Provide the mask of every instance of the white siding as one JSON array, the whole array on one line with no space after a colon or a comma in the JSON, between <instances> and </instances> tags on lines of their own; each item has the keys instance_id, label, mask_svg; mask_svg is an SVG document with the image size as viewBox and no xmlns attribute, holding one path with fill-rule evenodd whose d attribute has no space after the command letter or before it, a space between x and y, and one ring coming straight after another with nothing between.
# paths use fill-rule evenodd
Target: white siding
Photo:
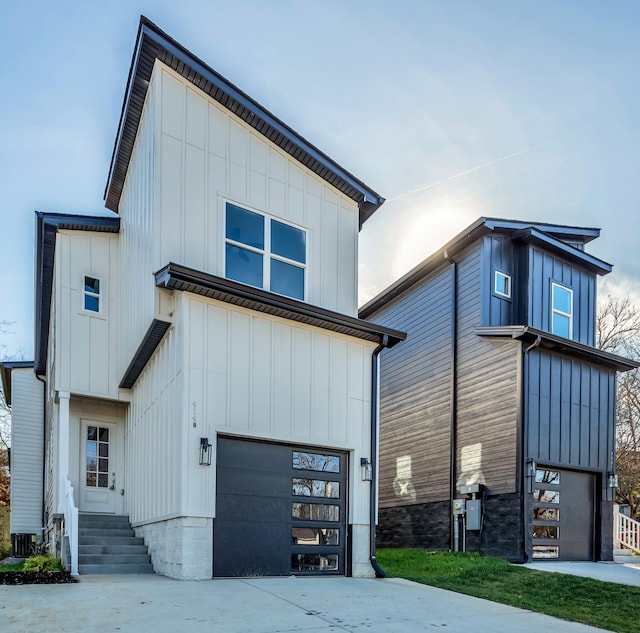
<instances>
[{"instance_id":1,"label":"white siding","mask_svg":"<svg viewBox=\"0 0 640 633\"><path fill-rule=\"evenodd\" d=\"M310 172L216 102L204 95L175 73L157 62L151 81L161 84L159 102L159 186L156 221L160 247L155 269L171 261L219 275L224 276L222 245L223 198L295 223L309 230L308 257L308 302L354 316L357 311L357 259L358 213L357 205Z\"/></svg>"},{"instance_id":2,"label":"white siding","mask_svg":"<svg viewBox=\"0 0 640 633\"><path fill-rule=\"evenodd\" d=\"M289 443L331 447L349 451L352 459L350 487L350 522L368 523L368 501L369 483L360 481L359 459L369 456L371 356L373 345L319 329L268 316L212 300L206 300L183 294L187 358L185 421L183 435L186 479L183 483L183 512L191 517L212 512L215 495L215 469L198 466L199 437L208 437L212 443L218 433L249 437Z\"/></svg>"},{"instance_id":3,"label":"white siding","mask_svg":"<svg viewBox=\"0 0 640 633\"><path fill-rule=\"evenodd\" d=\"M57 236L55 276L55 312L51 312L55 321L53 330L54 342L54 382L56 390L116 399L118 395L119 376L117 362L117 344L119 317L118 311L119 251L118 236L110 234L80 231L60 231ZM83 289L85 274L101 280L100 312L96 313L84 310Z\"/></svg>"},{"instance_id":4,"label":"white siding","mask_svg":"<svg viewBox=\"0 0 640 633\"><path fill-rule=\"evenodd\" d=\"M42 535L43 487L43 454L44 438L43 383L37 380L32 368L12 370L12 404L11 489L11 512L10 525L11 533L28 533Z\"/></svg>"}]
</instances>

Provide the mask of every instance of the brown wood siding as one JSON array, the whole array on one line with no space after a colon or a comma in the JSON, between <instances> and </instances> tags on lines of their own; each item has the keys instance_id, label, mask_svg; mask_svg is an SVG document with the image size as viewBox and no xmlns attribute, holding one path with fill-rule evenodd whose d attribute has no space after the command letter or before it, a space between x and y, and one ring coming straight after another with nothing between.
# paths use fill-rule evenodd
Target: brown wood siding
<instances>
[{"instance_id":1,"label":"brown wood siding","mask_svg":"<svg viewBox=\"0 0 640 633\"><path fill-rule=\"evenodd\" d=\"M520 343L512 340L481 338L474 333L474 327L481 324L482 294L492 290L482 286L481 247L473 247L459 260L458 271L458 362L457 473L457 484L484 483L491 495L516 492L516 479L518 403L520 398Z\"/></svg>"},{"instance_id":2,"label":"brown wood siding","mask_svg":"<svg viewBox=\"0 0 640 633\"><path fill-rule=\"evenodd\" d=\"M372 321L384 325L401 327L410 334L405 342L381 354L379 507L391 507L447 499L449 486L451 320L451 278L450 265L444 262L442 267L371 317Z\"/></svg>"}]
</instances>

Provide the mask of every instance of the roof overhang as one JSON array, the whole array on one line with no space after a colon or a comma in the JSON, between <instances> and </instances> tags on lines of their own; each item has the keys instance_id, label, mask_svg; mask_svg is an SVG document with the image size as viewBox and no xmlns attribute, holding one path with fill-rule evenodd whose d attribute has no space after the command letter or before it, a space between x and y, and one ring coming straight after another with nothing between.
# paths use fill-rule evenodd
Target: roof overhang
<instances>
[{"instance_id":1,"label":"roof overhang","mask_svg":"<svg viewBox=\"0 0 640 633\"><path fill-rule=\"evenodd\" d=\"M2 386L5 401L7 405L11 406L11 388L12 384L11 377L12 371L16 369L26 369L33 368L34 364L33 361L7 361L0 363L0 379Z\"/></svg>"},{"instance_id":2,"label":"roof overhang","mask_svg":"<svg viewBox=\"0 0 640 633\"><path fill-rule=\"evenodd\" d=\"M358 314L362 318L367 318L436 270L446 261L453 261L457 255L484 235L499 233L510 235L511 239L537 244L586 268L602 276L612 271L612 265L567 244L561 240L589 242L600 234L600 229L575 227L531 222L481 217L415 267L361 307Z\"/></svg>"},{"instance_id":3,"label":"roof overhang","mask_svg":"<svg viewBox=\"0 0 640 633\"><path fill-rule=\"evenodd\" d=\"M118 233L120 225L120 217L106 217L36 212L36 247L35 294L35 349L34 372L39 375L45 375L46 367L53 282L53 272L55 252L56 234L60 229Z\"/></svg>"},{"instance_id":4,"label":"roof overhang","mask_svg":"<svg viewBox=\"0 0 640 633\"><path fill-rule=\"evenodd\" d=\"M171 262L155 274L156 285L164 288L189 292L263 313L379 344L385 342L387 347L392 347L406 338L406 333L332 311L216 276L172 263Z\"/></svg>"},{"instance_id":5,"label":"roof overhang","mask_svg":"<svg viewBox=\"0 0 640 633\"><path fill-rule=\"evenodd\" d=\"M107 209L117 212L153 68L156 59L165 64L230 111L306 167L358 204L360 226L381 206L385 199L334 161L287 125L156 26L153 22L141 16L133 58L131 65L104 197Z\"/></svg>"},{"instance_id":6,"label":"roof overhang","mask_svg":"<svg viewBox=\"0 0 640 633\"><path fill-rule=\"evenodd\" d=\"M483 326L474 328L475 334L485 337L508 337L546 349L553 350L578 359L583 360L618 371L624 372L640 367L640 362L633 360L596 348L573 341L527 326Z\"/></svg>"}]
</instances>

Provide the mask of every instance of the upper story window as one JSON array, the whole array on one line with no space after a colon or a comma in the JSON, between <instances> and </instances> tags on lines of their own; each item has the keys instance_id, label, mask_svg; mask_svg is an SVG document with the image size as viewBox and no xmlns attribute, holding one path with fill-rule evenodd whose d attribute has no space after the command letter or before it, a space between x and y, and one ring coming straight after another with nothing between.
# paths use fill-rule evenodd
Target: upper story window
<instances>
[{"instance_id":1,"label":"upper story window","mask_svg":"<svg viewBox=\"0 0 640 633\"><path fill-rule=\"evenodd\" d=\"M507 274L497 270L495 271L494 286L494 293L500 296L507 298L511 298L511 276Z\"/></svg>"},{"instance_id":2,"label":"upper story window","mask_svg":"<svg viewBox=\"0 0 640 633\"><path fill-rule=\"evenodd\" d=\"M225 202L225 276L230 279L300 300L305 300L306 282L306 258L307 238L306 231L272 217Z\"/></svg>"},{"instance_id":3,"label":"upper story window","mask_svg":"<svg viewBox=\"0 0 640 633\"><path fill-rule=\"evenodd\" d=\"M573 316L573 290L552 281L551 296L552 301L551 310L551 333L567 338L572 338Z\"/></svg>"},{"instance_id":4,"label":"upper story window","mask_svg":"<svg viewBox=\"0 0 640 633\"><path fill-rule=\"evenodd\" d=\"M83 306L85 310L98 313L101 311L101 281L100 279L85 275L84 277Z\"/></svg>"}]
</instances>

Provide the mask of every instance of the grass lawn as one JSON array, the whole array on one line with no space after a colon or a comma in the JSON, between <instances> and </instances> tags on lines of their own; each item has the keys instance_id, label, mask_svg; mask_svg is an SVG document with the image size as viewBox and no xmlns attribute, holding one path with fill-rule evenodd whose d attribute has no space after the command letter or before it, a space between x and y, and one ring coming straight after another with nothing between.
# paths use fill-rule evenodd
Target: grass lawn
<instances>
[{"instance_id":1,"label":"grass lawn","mask_svg":"<svg viewBox=\"0 0 640 633\"><path fill-rule=\"evenodd\" d=\"M605 629L619 633L638 633L640 629L640 587L616 584L553 572L542 572L513 565L501 559L480 556L473 553L449 553L412 549L380 549L377 553L377 560L390 577L398 577L441 588Z\"/></svg>"}]
</instances>

